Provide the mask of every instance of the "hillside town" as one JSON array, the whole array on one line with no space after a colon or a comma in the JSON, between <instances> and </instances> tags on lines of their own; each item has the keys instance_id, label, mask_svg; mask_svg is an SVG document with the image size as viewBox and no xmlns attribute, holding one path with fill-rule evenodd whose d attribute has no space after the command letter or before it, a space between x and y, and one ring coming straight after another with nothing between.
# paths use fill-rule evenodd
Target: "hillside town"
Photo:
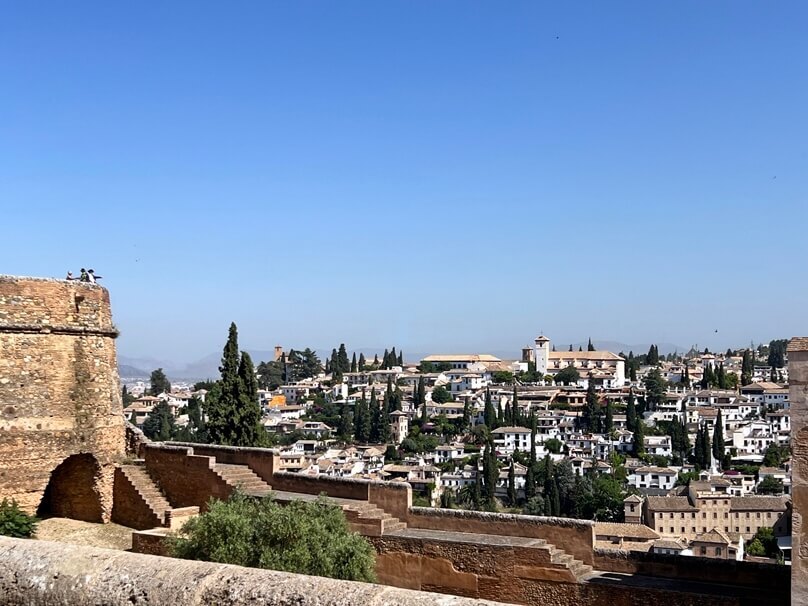
<instances>
[{"instance_id":1,"label":"hillside town","mask_svg":"<svg viewBox=\"0 0 808 606\"><path fill-rule=\"evenodd\" d=\"M274 359L257 365L255 397L260 404L267 445L279 449L282 469L302 475L404 481L413 486L415 505L595 519L597 544L600 548L742 560L756 557L790 561L791 500L789 391L785 340L721 353L707 350L661 355L655 345L647 353L598 351L594 346L560 346L541 334L510 360L486 354L435 354L410 362L394 348L370 360L339 345L323 363L312 350L296 351L276 347ZM215 383L171 384L160 369L147 381L124 381L124 415L154 440L207 442L205 400Z\"/></svg>"}]
</instances>

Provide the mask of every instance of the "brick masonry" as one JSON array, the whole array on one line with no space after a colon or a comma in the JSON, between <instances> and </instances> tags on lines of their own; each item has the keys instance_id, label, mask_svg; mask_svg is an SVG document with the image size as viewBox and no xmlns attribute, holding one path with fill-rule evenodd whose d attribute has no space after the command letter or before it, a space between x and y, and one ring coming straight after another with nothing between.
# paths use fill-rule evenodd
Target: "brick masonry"
<instances>
[{"instance_id":1,"label":"brick masonry","mask_svg":"<svg viewBox=\"0 0 808 606\"><path fill-rule=\"evenodd\" d=\"M111 514L114 465L124 456L124 435L121 400L114 339L118 334L112 322L108 290L96 285L58 280L0 276L0 462L0 497L15 498L26 511L35 512L40 506L54 471L58 470L50 486L48 503L60 514L71 513L81 519L108 521ZM58 510L69 496L69 511ZM63 490L70 486L74 487L67 496Z\"/></svg>"}]
</instances>

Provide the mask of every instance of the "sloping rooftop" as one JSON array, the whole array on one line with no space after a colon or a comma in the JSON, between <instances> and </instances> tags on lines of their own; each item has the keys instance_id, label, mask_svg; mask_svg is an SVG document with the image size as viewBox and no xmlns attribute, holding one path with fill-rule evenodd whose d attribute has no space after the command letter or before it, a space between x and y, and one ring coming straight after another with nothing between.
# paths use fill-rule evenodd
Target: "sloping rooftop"
<instances>
[{"instance_id":1,"label":"sloping rooftop","mask_svg":"<svg viewBox=\"0 0 808 606\"><path fill-rule=\"evenodd\" d=\"M808 351L808 337L793 337L789 342L787 348L787 352L797 352Z\"/></svg>"},{"instance_id":2,"label":"sloping rooftop","mask_svg":"<svg viewBox=\"0 0 808 606\"><path fill-rule=\"evenodd\" d=\"M668 511L672 512L697 511L699 510L691 504L688 497L682 496L648 496L648 509L654 511Z\"/></svg>"},{"instance_id":3,"label":"sloping rooftop","mask_svg":"<svg viewBox=\"0 0 808 606\"><path fill-rule=\"evenodd\" d=\"M550 352L549 358L553 360L570 360L574 359L579 360L601 360L616 361L623 360L625 359L616 354L606 351L575 351L571 352L557 351L555 352Z\"/></svg>"},{"instance_id":4,"label":"sloping rooftop","mask_svg":"<svg viewBox=\"0 0 808 606\"><path fill-rule=\"evenodd\" d=\"M596 536L614 536L634 539L653 540L658 539L660 535L644 524L617 523L607 522L595 522L595 532Z\"/></svg>"},{"instance_id":5,"label":"sloping rooftop","mask_svg":"<svg viewBox=\"0 0 808 606\"><path fill-rule=\"evenodd\" d=\"M427 356L421 360L425 362L500 362L501 360L490 354L439 354Z\"/></svg>"}]
</instances>

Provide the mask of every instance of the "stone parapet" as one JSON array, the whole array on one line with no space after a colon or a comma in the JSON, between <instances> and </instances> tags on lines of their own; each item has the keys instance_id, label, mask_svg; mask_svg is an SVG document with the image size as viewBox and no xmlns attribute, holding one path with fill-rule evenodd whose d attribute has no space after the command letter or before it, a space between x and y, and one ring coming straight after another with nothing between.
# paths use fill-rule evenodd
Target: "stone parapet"
<instances>
[{"instance_id":1,"label":"stone parapet","mask_svg":"<svg viewBox=\"0 0 808 606\"><path fill-rule=\"evenodd\" d=\"M175 559L42 541L23 540L0 537L0 594L7 605L56 604L67 606L91 604L119 605L148 604L231 606L266 604L276 606L298 606L303 603L330 606L384 605L389 606L493 606L494 602L399 589L380 585L345 581L220 564Z\"/></svg>"}]
</instances>

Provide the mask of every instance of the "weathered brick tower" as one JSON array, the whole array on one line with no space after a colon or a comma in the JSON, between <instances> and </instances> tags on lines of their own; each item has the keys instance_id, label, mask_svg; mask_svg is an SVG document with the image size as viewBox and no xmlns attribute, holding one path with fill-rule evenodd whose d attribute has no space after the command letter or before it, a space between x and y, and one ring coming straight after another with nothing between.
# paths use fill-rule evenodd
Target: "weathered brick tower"
<instances>
[{"instance_id":1,"label":"weathered brick tower","mask_svg":"<svg viewBox=\"0 0 808 606\"><path fill-rule=\"evenodd\" d=\"M114 339L118 334L112 322L108 290L100 286L74 281L0 276L0 497L14 498L26 511L93 521L108 521L111 513L114 466L124 455L124 428Z\"/></svg>"}]
</instances>

